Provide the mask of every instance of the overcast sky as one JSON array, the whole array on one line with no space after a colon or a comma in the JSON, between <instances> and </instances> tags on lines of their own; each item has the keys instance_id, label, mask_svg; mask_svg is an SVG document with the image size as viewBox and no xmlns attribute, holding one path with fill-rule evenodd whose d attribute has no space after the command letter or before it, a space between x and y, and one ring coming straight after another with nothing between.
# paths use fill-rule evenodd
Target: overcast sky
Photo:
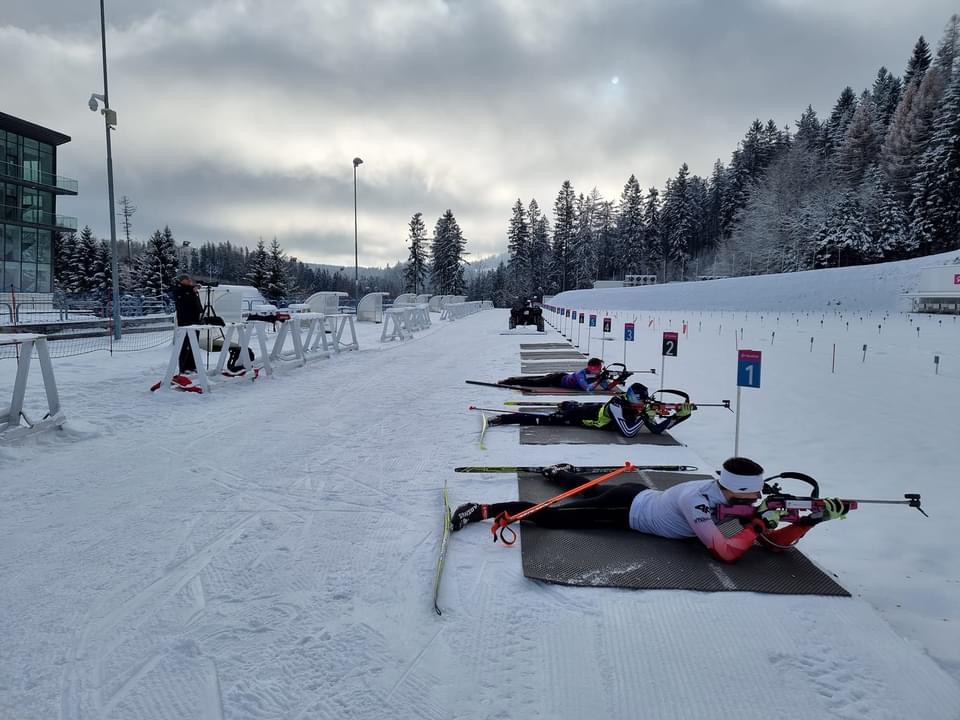
<instances>
[{"instance_id":1,"label":"overcast sky","mask_svg":"<svg viewBox=\"0 0 960 720\"><path fill-rule=\"evenodd\" d=\"M429 232L444 209L452 208L476 257L505 251L505 231L514 200L535 198L549 212L563 179L585 194L594 186L607 198L616 198L632 172L644 187L660 186L686 161L694 174L707 175L718 156L725 162L754 117L792 125L808 103L824 117L845 85L868 87L881 64L900 76L919 34L934 48L956 3L948 0L629 0L578 2L520 0L106 0L110 103L120 116L113 142L116 193L135 202L134 236L141 239L168 223L179 240L252 244L275 236L289 253L307 261L353 265L353 157L359 156L358 187L360 265L380 265L406 259L407 223L414 212L423 211ZM90 92L102 92L98 0L4 0L0 23L0 110L65 133L73 140L59 151L59 173L80 181L80 196L61 199L57 209L109 238L103 123L86 107Z\"/></svg>"}]
</instances>

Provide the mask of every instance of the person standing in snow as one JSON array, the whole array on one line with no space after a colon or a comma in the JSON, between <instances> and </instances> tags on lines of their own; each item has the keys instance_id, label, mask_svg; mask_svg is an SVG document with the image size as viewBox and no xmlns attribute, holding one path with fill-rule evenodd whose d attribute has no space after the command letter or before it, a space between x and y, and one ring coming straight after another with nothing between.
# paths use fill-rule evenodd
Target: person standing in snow
<instances>
[{"instance_id":1,"label":"person standing in snow","mask_svg":"<svg viewBox=\"0 0 960 720\"><path fill-rule=\"evenodd\" d=\"M199 324L203 313L203 306L196 287L190 275L185 273L179 277L179 281L174 290L176 317L177 325L181 327L191 325ZM189 342L189 337L185 336L179 356L179 370L181 374L187 372L195 372L197 368Z\"/></svg>"},{"instance_id":2,"label":"person standing in snow","mask_svg":"<svg viewBox=\"0 0 960 720\"><path fill-rule=\"evenodd\" d=\"M760 500L763 486L763 467L748 458L734 457L725 461L717 479L691 480L659 492L637 482L586 489L577 499L544 508L524 519L542 527L573 529L596 528L622 528L673 539L697 537L714 557L730 564L743 556L758 540L775 550L790 548L813 527L822 522L846 517L849 506L838 498L826 499L824 511L804 516L799 521L777 528L787 509L769 509L761 502L753 516L742 519L743 529L731 537L726 538L716 525L716 508L720 505L740 504ZM451 529L458 532L467 524L497 517L502 511L513 515L534 506L534 502L515 501L490 504L468 503L461 505L451 514ZM587 478L572 472L569 465L557 465L543 470L545 476L565 486L575 487L588 482Z\"/></svg>"},{"instance_id":3,"label":"person standing in snow","mask_svg":"<svg viewBox=\"0 0 960 720\"><path fill-rule=\"evenodd\" d=\"M597 390L606 390L614 388L618 383L604 377L602 360L598 358L590 358L585 368L575 372L560 372L541 375L514 376L500 381L501 385L511 385L529 387L553 387L591 392Z\"/></svg>"},{"instance_id":4,"label":"person standing in snow","mask_svg":"<svg viewBox=\"0 0 960 720\"><path fill-rule=\"evenodd\" d=\"M688 401L680 404L673 413L665 417L660 416L662 405L650 399L647 387L640 383L632 383L625 393L615 396L605 403L582 403L570 401L561 402L554 413L512 413L492 416L488 419L489 425L504 425L508 424L529 425L577 426L618 431L623 437L635 438L645 427L650 433L659 434L688 419L696 406Z\"/></svg>"}]
</instances>

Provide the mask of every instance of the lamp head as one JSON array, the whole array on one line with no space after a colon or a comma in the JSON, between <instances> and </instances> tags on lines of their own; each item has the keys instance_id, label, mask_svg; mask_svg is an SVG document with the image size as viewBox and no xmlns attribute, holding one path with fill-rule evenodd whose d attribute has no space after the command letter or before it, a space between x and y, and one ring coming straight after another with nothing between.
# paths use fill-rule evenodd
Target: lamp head
<instances>
[{"instance_id":1,"label":"lamp head","mask_svg":"<svg viewBox=\"0 0 960 720\"><path fill-rule=\"evenodd\" d=\"M91 111L96 112L98 108L98 103L95 94L91 94L90 98L88 102L88 106Z\"/></svg>"},{"instance_id":2,"label":"lamp head","mask_svg":"<svg viewBox=\"0 0 960 720\"><path fill-rule=\"evenodd\" d=\"M363 163L362 159L356 156L353 160L353 166L356 167Z\"/></svg>"}]
</instances>

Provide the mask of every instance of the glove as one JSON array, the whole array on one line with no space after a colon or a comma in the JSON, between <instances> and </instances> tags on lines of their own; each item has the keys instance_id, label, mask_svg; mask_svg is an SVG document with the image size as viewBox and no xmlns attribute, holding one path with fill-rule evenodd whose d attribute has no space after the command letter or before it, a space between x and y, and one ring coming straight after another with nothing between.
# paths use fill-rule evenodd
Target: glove
<instances>
[{"instance_id":1,"label":"glove","mask_svg":"<svg viewBox=\"0 0 960 720\"><path fill-rule=\"evenodd\" d=\"M685 418L690 416L695 406L688 402L684 402L676 409L675 413L676 417L681 418Z\"/></svg>"},{"instance_id":2,"label":"glove","mask_svg":"<svg viewBox=\"0 0 960 720\"><path fill-rule=\"evenodd\" d=\"M761 520L768 530L776 528L783 516L788 512L786 508L772 509L768 508L765 500L756 508L756 517Z\"/></svg>"},{"instance_id":3,"label":"glove","mask_svg":"<svg viewBox=\"0 0 960 720\"><path fill-rule=\"evenodd\" d=\"M562 472L574 472L573 466L569 464L556 464L552 466L545 467L542 472L545 477L551 478L555 478Z\"/></svg>"},{"instance_id":4,"label":"glove","mask_svg":"<svg viewBox=\"0 0 960 720\"><path fill-rule=\"evenodd\" d=\"M647 403L645 406L643 411L646 415L651 421L655 421L659 419L659 406L653 403Z\"/></svg>"},{"instance_id":5,"label":"glove","mask_svg":"<svg viewBox=\"0 0 960 720\"><path fill-rule=\"evenodd\" d=\"M839 519L845 519L850 509L848 504L837 498L829 498L824 500L824 507L822 513L821 521L825 521Z\"/></svg>"}]
</instances>

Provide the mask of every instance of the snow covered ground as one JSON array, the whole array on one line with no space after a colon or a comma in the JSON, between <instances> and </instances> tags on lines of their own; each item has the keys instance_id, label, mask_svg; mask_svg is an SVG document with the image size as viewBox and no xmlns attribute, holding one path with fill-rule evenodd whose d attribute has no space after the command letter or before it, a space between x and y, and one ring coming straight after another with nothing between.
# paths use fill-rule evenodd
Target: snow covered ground
<instances>
[{"instance_id":1,"label":"snow covered ground","mask_svg":"<svg viewBox=\"0 0 960 720\"><path fill-rule=\"evenodd\" d=\"M931 518L900 506L868 506L810 533L802 549L854 593L852 598L786 597L737 593L648 592L554 586L523 579L518 549L494 545L485 526L453 534L436 617L430 600L440 530L440 492L447 481L453 503L513 499L517 482L508 475L456 475L451 467L472 464L679 462L714 468L733 452L734 415L706 407L674 432L689 447L518 446L516 428L491 428L485 453L477 445L478 418L467 405L495 406L511 393L463 384L465 378L493 380L519 371L519 343L548 339L505 335L506 312L490 311L433 327L408 343L379 346L373 326L361 326L361 351L286 369L253 384L235 380L207 395L147 392L166 362L166 347L110 358L102 353L54 361L68 422L64 430L0 447L0 718L583 718L764 718L785 713L817 718L960 718L960 562L949 534L960 500L954 409L960 400L960 328L951 317L821 312L650 311L657 301L616 310L600 290L579 304L613 317L613 340L602 344L606 361L623 361L622 322L637 322L637 341L626 348L629 366L660 369L660 332L681 331L679 357L666 359L666 386L686 388L700 403L735 397L736 347L763 350L763 386L743 393L741 449L772 473L796 469L818 477L826 495L888 499L919 491ZM764 307L755 279L743 279L739 295ZM0 360L0 392L9 392L14 365ZM808 286L832 272L807 275Z\"/></svg>"}]
</instances>

